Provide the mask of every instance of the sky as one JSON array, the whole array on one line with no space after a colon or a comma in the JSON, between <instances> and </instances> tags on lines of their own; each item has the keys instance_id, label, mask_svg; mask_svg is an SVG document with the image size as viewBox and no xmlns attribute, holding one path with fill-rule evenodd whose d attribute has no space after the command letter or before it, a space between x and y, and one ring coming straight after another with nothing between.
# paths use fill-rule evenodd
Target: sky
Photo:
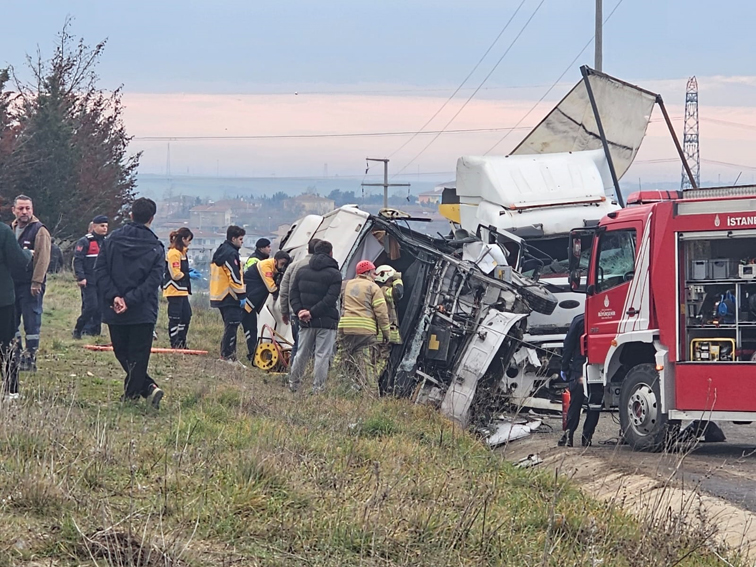
<instances>
[{"instance_id":1,"label":"sky","mask_svg":"<svg viewBox=\"0 0 756 567\"><path fill-rule=\"evenodd\" d=\"M14 23L0 33L0 65L13 64L22 76L26 53L50 54L66 16L73 18L71 31L91 44L106 38L108 42L98 70L103 88L124 87L125 120L134 151L143 151L140 173L167 173L169 160L171 174L246 176L337 176L362 180L366 157L389 157L396 180L452 178L458 156L508 152L580 78L579 64L593 64L594 0L343 1L139 0L118 3L89 0L26 1L3 6L4 20ZM662 94L681 135L686 80L696 74L700 88L702 180L751 182L756 172L756 49L752 40L756 4L743 0L715 3L704 0L604 0L604 18L612 14L604 28L604 72ZM624 181L654 182L680 180L680 165L660 117L656 113L637 159ZM279 136L303 135L416 132L437 112L470 73L511 17L511 23L463 87L425 128L442 134L285 138ZM242 140L165 140L170 137L269 136Z\"/></svg>"}]
</instances>

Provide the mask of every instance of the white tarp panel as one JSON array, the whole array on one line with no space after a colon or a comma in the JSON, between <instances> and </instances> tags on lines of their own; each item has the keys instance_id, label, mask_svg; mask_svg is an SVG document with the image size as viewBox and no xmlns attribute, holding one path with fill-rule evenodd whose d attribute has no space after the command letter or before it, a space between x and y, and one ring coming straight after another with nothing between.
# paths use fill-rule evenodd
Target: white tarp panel
<instances>
[{"instance_id":1,"label":"white tarp panel","mask_svg":"<svg viewBox=\"0 0 756 567\"><path fill-rule=\"evenodd\" d=\"M613 185L607 162L602 150L532 156L464 156L458 159L456 171L457 180L456 191L461 204L477 204L483 201L494 203L514 213L519 209L536 207L583 203L596 203L606 199L607 194L613 194Z\"/></svg>"},{"instance_id":2,"label":"white tarp panel","mask_svg":"<svg viewBox=\"0 0 756 567\"><path fill-rule=\"evenodd\" d=\"M657 95L601 74L590 74L588 79L592 88L618 179L622 177L633 162L646 131ZM511 155L547 154L575 151L603 149L596 122L585 83L581 80L518 146Z\"/></svg>"}]
</instances>

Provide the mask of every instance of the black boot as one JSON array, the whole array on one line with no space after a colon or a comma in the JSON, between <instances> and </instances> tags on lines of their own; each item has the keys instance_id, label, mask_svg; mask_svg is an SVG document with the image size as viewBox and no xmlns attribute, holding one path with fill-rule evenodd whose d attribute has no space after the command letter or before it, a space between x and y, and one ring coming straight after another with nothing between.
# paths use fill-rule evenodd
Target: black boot
<instances>
[{"instance_id":1,"label":"black boot","mask_svg":"<svg viewBox=\"0 0 756 567\"><path fill-rule=\"evenodd\" d=\"M573 447L573 432L567 429L563 435L558 442L558 446L563 447L561 446Z\"/></svg>"},{"instance_id":2,"label":"black boot","mask_svg":"<svg viewBox=\"0 0 756 567\"><path fill-rule=\"evenodd\" d=\"M581 441L582 447L588 447L592 445L592 439L584 435L582 436L581 437Z\"/></svg>"}]
</instances>

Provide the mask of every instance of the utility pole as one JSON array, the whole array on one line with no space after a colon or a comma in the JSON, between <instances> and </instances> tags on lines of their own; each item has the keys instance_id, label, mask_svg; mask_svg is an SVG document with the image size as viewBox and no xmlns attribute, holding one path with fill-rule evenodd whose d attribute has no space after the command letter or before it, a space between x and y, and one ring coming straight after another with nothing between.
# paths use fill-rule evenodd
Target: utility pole
<instances>
[{"instance_id":1,"label":"utility pole","mask_svg":"<svg viewBox=\"0 0 756 567\"><path fill-rule=\"evenodd\" d=\"M602 46L603 40L603 8L602 4L603 0L596 0L595 19L595 37L594 41L595 47L595 53L594 70L601 72L602 70L603 56Z\"/></svg>"},{"instance_id":2,"label":"utility pole","mask_svg":"<svg viewBox=\"0 0 756 567\"><path fill-rule=\"evenodd\" d=\"M384 162L384 183L361 183L362 187L384 187L384 193L383 208L388 209L388 187L409 187L410 183L394 183L392 184L388 182L388 167L389 159L383 158L366 158L366 161Z\"/></svg>"}]
</instances>

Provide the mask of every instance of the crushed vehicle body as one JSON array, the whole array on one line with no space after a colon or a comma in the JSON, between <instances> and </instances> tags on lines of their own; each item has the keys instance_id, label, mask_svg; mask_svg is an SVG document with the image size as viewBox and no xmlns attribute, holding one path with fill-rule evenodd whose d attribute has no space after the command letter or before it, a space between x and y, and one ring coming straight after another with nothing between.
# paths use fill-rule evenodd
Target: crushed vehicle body
<instances>
[{"instance_id":1,"label":"crushed vehicle body","mask_svg":"<svg viewBox=\"0 0 756 567\"><path fill-rule=\"evenodd\" d=\"M523 342L503 380L514 404L545 410L561 411L560 394L564 384L560 378L561 351L564 338L573 318L584 310L585 298L570 288L568 275L570 230L577 227L592 228L607 215L620 210L623 203L618 181L631 165L644 138L654 104L660 101L660 96L609 76L585 68L584 77L522 141L509 156L462 156L457 163L455 183L446 185L439 211L456 225L487 242L499 242L509 253L508 262L523 274L537 280L555 294L560 303L552 315L535 313L529 317Z\"/></svg>"},{"instance_id":2,"label":"crushed vehicle body","mask_svg":"<svg viewBox=\"0 0 756 567\"><path fill-rule=\"evenodd\" d=\"M388 264L402 274L405 296L396 304L402 343L391 345L390 356L379 379L380 393L412 398L419 402L436 404L443 413L464 426L491 416L506 398L499 387L523 336L526 319L534 311L550 314L556 307L557 299L541 285L521 275L506 265L506 254L500 246L482 243L478 238L436 238L411 230L408 219L371 215L353 206L344 206L323 216L309 215L294 224L279 246L296 260L306 255L307 245L312 238L329 240L334 246L333 257L338 262L344 279L354 278L357 262L370 259L375 265ZM284 337L290 337L290 330L282 322L277 302L271 296L259 319L260 328L267 325Z\"/></svg>"}]
</instances>

